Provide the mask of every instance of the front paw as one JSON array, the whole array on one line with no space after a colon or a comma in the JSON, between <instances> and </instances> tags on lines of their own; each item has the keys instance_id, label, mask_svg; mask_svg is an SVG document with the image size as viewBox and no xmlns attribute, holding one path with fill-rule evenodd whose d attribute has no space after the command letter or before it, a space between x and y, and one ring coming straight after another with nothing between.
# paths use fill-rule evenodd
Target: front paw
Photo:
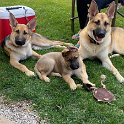
<instances>
[{"instance_id":1,"label":"front paw","mask_svg":"<svg viewBox=\"0 0 124 124\"><path fill-rule=\"evenodd\" d=\"M30 76L35 76L35 73L34 72L29 70L30 71L25 72L27 76L32 77Z\"/></svg>"},{"instance_id":2,"label":"front paw","mask_svg":"<svg viewBox=\"0 0 124 124\"><path fill-rule=\"evenodd\" d=\"M85 83L84 84L90 87L95 87L95 84L94 84L89 81Z\"/></svg>"},{"instance_id":3,"label":"front paw","mask_svg":"<svg viewBox=\"0 0 124 124\"><path fill-rule=\"evenodd\" d=\"M70 89L74 91L75 89L76 91L77 85L74 83L70 85Z\"/></svg>"},{"instance_id":4,"label":"front paw","mask_svg":"<svg viewBox=\"0 0 124 124\"><path fill-rule=\"evenodd\" d=\"M77 84L77 88L81 89L83 86L82 84Z\"/></svg>"},{"instance_id":5,"label":"front paw","mask_svg":"<svg viewBox=\"0 0 124 124\"><path fill-rule=\"evenodd\" d=\"M124 77L120 78L117 80L121 83L124 83L124 78L122 78Z\"/></svg>"},{"instance_id":6,"label":"front paw","mask_svg":"<svg viewBox=\"0 0 124 124\"><path fill-rule=\"evenodd\" d=\"M88 83L84 83L84 86L87 88L85 89L92 90L92 88L96 87L94 86L96 85L90 82L86 82Z\"/></svg>"},{"instance_id":7,"label":"front paw","mask_svg":"<svg viewBox=\"0 0 124 124\"><path fill-rule=\"evenodd\" d=\"M71 43L64 43L64 46L75 46Z\"/></svg>"},{"instance_id":8,"label":"front paw","mask_svg":"<svg viewBox=\"0 0 124 124\"><path fill-rule=\"evenodd\" d=\"M44 80L46 82L50 82L50 79L47 77L45 77Z\"/></svg>"},{"instance_id":9,"label":"front paw","mask_svg":"<svg viewBox=\"0 0 124 124\"><path fill-rule=\"evenodd\" d=\"M37 58L40 59L40 57L43 55L38 55Z\"/></svg>"}]
</instances>

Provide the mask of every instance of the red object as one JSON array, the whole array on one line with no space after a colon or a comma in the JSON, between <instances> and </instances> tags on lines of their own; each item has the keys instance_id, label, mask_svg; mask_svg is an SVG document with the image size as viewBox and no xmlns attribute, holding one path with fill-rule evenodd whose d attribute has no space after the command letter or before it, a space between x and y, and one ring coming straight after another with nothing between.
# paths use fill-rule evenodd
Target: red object
<instances>
[{"instance_id":1,"label":"red object","mask_svg":"<svg viewBox=\"0 0 124 124\"><path fill-rule=\"evenodd\" d=\"M31 19L35 17L35 11L34 13L33 9L30 8L25 6L12 6L10 7L0 7L0 15L4 15L2 16L0 16L0 44L1 46L2 42L6 36L8 36L11 32L12 31L10 26L9 17L9 13L7 9L7 8L11 9L9 11L14 15L17 20L19 24L27 24Z\"/></svg>"}]
</instances>

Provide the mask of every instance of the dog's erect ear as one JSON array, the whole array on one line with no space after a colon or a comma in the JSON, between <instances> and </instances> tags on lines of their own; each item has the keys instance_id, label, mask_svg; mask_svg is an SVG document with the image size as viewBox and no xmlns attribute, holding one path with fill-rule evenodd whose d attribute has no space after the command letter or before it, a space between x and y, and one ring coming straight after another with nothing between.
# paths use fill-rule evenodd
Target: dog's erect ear
<instances>
[{"instance_id":1,"label":"dog's erect ear","mask_svg":"<svg viewBox=\"0 0 124 124\"><path fill-rule=\"evenodd\" d=\"M34 16L34 18L30 20L27 24L28 28L32 30L34 30L36 26L36 18Z\"/></svg>"},{"instance_id":2,"label":"dog's erect ear","mask_svg":"<svg viewBox=\"0 0 124 124\"><path fill-rule=\"evenodd\" d=\"M107 13L106 13L110 19L113 19L114 18L116 3L115 5L115 1L114 1L111 3L110 4L107 10Z\"/></svg>"},{"instance_id":3,"label":"dog's erect ear","mask_svg":"<svg viewBox=\"0 0 124 124\"><path fill-rule=\"evenodd\" d=\"M88 15L91 20L95 15L99 13L98 7L96 2L93 0L92 0L90 6L88 10Z\"/></svg>"},{"instance_id":4,"label":"dog's erect ear","mask_svg":"<svg viewBox=\"0 0 124 124\"><path fill-rule=\"evenodd\" d=\"M9 17L10 23L11 28L12 27L16 27L18 23L14 15L10 12L9 13L10 19Z\"/></svg>"}]
</instances>

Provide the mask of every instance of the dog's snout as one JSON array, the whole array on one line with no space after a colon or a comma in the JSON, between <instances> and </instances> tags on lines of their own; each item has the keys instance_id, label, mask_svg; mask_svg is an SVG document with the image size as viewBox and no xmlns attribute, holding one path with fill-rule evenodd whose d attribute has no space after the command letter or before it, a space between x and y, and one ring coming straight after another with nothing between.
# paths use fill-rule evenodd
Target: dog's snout
<instances>
[{"instance_id":1,"label":"dog's snout","mask_svg":"<svg viewBox=\"0 0 124 124\"><path fill-rule=\"evenodd\" d=\"M26 40L27 39L22 38L24 39L15 38L15 42L16 44L21 46L25 44Z\"/></svg>"},{"instance_id":2,"label":"dog's snout","mask_svg":"<svg viewBox=\"0 0 124 124\"><path fill-rule=\"evenodd\" d=\"M79 62L77 61L71 61L70 63L70 67L73 71L74 70L79 68Z\"/></svg>"},{"instance_id":3,"label":"dog's snout","mask_svg":"<svg viewBox=\"0 0 124 124\"><path fill-rule=\"evenodd\" d=\"M102 29L98 28L99 29L96 29L94 33L95 33L96 36L100 38L104 38L106 33L106 31Z\"/></svg>"},{"instance_id":4,"label":"dog's snout","mask_svg":"<svg viewBox=\"0 0 124 124\"><path fill-rule=\"evenodd\" d=\"M104 31L106 30L101 30L98 34L97 36L100 38L106 37L105 36L106 32Z\"/></svg>"}]
</instances>

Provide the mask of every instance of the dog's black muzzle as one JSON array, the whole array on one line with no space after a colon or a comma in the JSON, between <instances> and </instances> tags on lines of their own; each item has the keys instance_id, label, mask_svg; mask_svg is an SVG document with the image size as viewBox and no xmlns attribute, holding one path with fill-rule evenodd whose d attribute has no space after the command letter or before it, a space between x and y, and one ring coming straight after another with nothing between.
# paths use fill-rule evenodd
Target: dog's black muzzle
<instances>
[{"instance_id":1,"label":"dog's black muzzle","mask_svg":"<svg viewBox=\"0 0 124 124\"><path fill-rule=\"evenodd\" d=\"M70 63L70 68L73 70L75 70L79 68L79 62L76 60L71 60Z\"/></svg>"},{"instance_id":2,"label":"dog's black muzzle","mask_svg":"<svg viewBox=\"0 0 124 124\"><path fill-rule=\"evenodd\" d=\"M26 41L26 39L24 38L20 39L16 37L15 39L15 43L20 46L24 45Z\"/></svg>"},{"instance_id":3,"label":"dog's black muzzle","mask_svg":"<svg viewBox=\"0 0 124 124\"><path fill-rule=\"evenodd\" d=\"M93 29L93 34L96 38L96 36L99 38L104 38L106 34L106 30L105 30L98 28L94 30Z\"/></svg>"}]
</instances>

